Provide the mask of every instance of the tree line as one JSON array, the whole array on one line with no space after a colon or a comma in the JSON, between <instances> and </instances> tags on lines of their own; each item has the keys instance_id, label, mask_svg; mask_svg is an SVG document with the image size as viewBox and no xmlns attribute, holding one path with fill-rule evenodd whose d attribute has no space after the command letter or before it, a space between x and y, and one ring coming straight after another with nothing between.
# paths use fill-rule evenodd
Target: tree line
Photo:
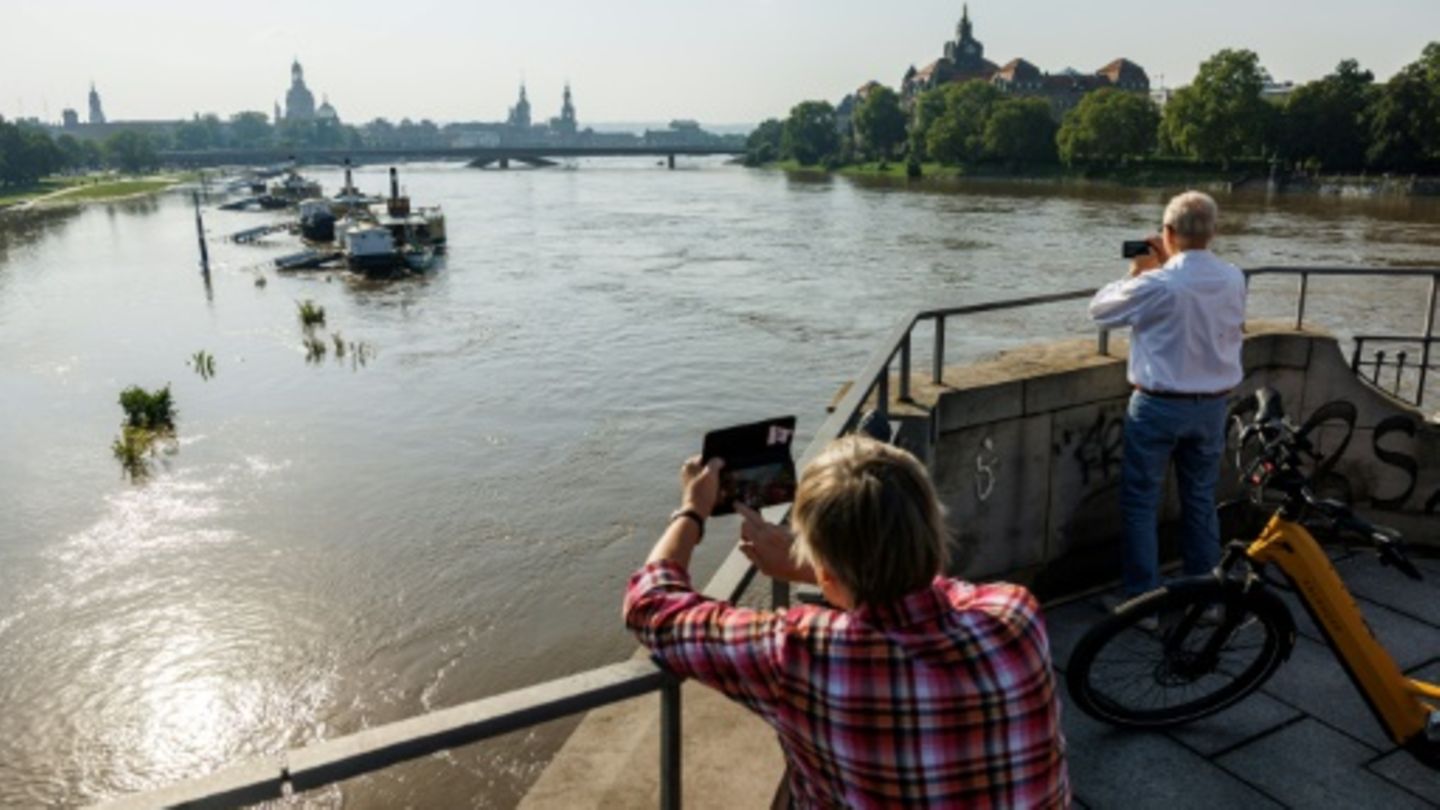
<instances>
[{"instance_id":1,"label":"tree line","mask_svg":"<svg viewBox=\"0 0 1440 810\"><path fill-rule=\"evenodd\" d=\"M172 127L145 130L127 129L116 132L102 140L79 138L63 132L54 136L48 128L27 122L9 122L0 116L0 186L29 186L48 176L68 172L107 169L136 173L154 170L159 164L158 152L173 150L296 148L433 148L446 146L447 140L440 126L428 120L416 122L407 118L396 124L380 118L358 127L332 120L284 121L276 125L261 111L244 111L223 120L215 115L195 116Z\"/></svg>"},{"instance_id":2,"label":"tree line","mask_svg":"<svg viewBox=\"0 0 1440 810\"><path fill-rule=\"evenodd\" d=\"M1012 97L983 79L949 84L922 93L907 107L893 89L876 85L855 105L848 128L828 101L805 101L795 106L785 120L769 119L752 132L747 143L747 162L754 165L780 160L832 167L863 161L906 160L914 173L924 161L956 166L996 163L1013 167L1048 164L1107 169L1134 162L1174 159L1229 168L1238 162L1277 162L1286 167L1313 172L1385 171L1411 173L1440 171L1440 42L1428 44L1419 59L1382 84L1353 60L1343 60L1331 74L1297 88L1281 101L1269 101L1263 93L1268 77L1254 51L1225 49L1203 62L1193 83L1176 91L1161 109L1146 95L1109 88L1089 92L1057 122L1047 99Z\"/></svg>"}]
</instances>

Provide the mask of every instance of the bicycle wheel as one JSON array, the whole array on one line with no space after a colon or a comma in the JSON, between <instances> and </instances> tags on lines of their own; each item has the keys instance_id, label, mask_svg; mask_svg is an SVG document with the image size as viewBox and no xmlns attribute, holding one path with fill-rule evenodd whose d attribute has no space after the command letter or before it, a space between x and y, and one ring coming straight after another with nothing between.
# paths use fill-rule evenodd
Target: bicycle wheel
<instances>
[{"instance_id":1,"label":"bicycle wheel","mask_svg":"<svg viewBox=\"0 0 1440 810\"><path fill-rule=\"evenodd\" d=\"M1216 712L1242 699L1269 678L1295 645L1295 625L1287 608L1277 596L1262 589L1247 593L1210 577L1179 582L1133 600L1089 630L1078 642L1070 658L1066 678L1072 703L1094 718L1119 726L1137 728L1161 728L1182 724Z\"/></svg>"}]
</instances>

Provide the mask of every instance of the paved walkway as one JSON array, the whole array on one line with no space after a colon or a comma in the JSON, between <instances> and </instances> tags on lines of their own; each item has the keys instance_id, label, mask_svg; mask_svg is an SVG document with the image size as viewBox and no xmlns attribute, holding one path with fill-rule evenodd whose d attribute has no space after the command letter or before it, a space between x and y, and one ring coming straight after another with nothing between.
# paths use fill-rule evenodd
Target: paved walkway
<instances>
[{"instance_id":1,"label":"paved walkway","mask_svg":"<svg viewBox=\"0 0 1440 810\"><path fill-rule=\"evenodd\" d=\"M1064 720L1077 807L1175 810L1233 808L1440 808L1440 771L1426 768L1391 743L1297 601L1287 593L1300 632L1295 651L1261 690L1220 714L1167 733L1122 731L1099 723L1067 705ZM1377 636L1407 673L1440 682L1440 561L1416 559L1427 579L1417 583L1380 564L1373 554L1360 550L1336 564ZM1104 613L1097 598L1046 610L1056 666L1063 670L1076 639Z\"/></svg>"}]
</instances>

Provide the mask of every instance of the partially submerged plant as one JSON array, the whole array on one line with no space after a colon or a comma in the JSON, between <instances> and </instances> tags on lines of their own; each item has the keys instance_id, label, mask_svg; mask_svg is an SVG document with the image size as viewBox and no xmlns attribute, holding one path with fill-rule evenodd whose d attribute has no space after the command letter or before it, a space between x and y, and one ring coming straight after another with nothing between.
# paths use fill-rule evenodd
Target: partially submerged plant
<instances>
[{"instance_id":1,"label":"partially submerged plant","mask_svg":"<svg viewBox=\"0 0 1440 810\"><path fill-rule=\"evenodd\" d=\"M176 412L170 393L169 384L150 393L139 386L131 386L120 393L119 401L126 415L126 424L130 427L159 432L174 432Z\"/></svg>"},{"instance_id":2,"label":"partially submerged plant","mask_svg":"<svg viewBox=\"0 0 1440 810\"><path fill-rule=\"evenodd\" d=\"M326 317L324 307L316 304L310 298L297 303L299 317L302 327L308 330L317 326L324 326Z\"/></svg>"},{"instance_id":3,"label":"partially submerged plant","mask_svg":"<svg viewBox=\"0 0 1440 810\"><path fill-rule=\"evenodd\" d=\"M192 355L188 363L200 375L203 380L208 380L215 375L215 357L207 351L201 350Z\"/></svg>"},{"instance_id":4,"label":"partially submerged plant","mask_svg":"<svg viewBox=\"0 0 1440 810\"><path fill-rule=\"evenodd\" d=\"M123 472L137 482L150 474L149 458L154 455L157 440L174 436L176 412L168 385L152 392L138 386L132 386L122 391L119 401L125 413L125 419L121 427L121 435L112 444L112 453L121 464ZM213 373L213 358L209 358L208 371L201 374ZM204 367L198 362L206 352L198 352L196 358L198 368Z\"/></svg>"},{"instance_id":5,"label":"partially submerged plant","mask_svg":"<svg viewBox=\"0 0 1440 810\"><path fill-rule=\"evenodd\" d=\"M337 332L332 334L332 338L334 345L335 354L337 359L341 359L345 356L346 346L341 334L342 333Z\"/></svg>"},{"instance_id":6,"label":"partially submerged plant","mask_svg":"<svg viewBox=\"0 0 1440 810\"><path fill-rule=\"evenodd\" d=\"M328 350L328 346L326 342L311 335L307 335L302 344L306 350L306 361L309 363L319 363L324 359Z\"/></svg>"},{"instance_id":7,"label":"partially submerged plant","mask_svg":"<svg viewBox=\"0 0 1440 810\"><path fill-rule=\"evenodd\" d=\"M122 470L133 481L139 481L148 477L151 471L150 460L155 451L155 434L151 431L126 425L122 427L121 436L112 442L112 453L121 464Z\"/></svg>"}]
</instances>

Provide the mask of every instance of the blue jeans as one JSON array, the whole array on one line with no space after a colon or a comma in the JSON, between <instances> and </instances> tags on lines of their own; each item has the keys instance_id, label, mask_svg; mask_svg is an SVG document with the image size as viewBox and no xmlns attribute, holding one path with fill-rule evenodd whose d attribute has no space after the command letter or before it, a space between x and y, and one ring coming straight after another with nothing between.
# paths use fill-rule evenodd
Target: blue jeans
<instances>
[{"instance_id":1,"label":"blue jeans","mask_svg":"<svg viewBox=\"0 0 1440 810\"><path fill-rule=\"evenodd\" d=\"M1176 399L1155 397L1136 391L1129 402L1124 431L1121 501L1125 532L1122 579L1125 596L1136 595L1159 587L1157 525L1168 465L1174 459L1182 514L1181 551L1186 575L1208 574L1218 563L1220 554L1219 525L1215 501L1221 457L1225 448L1226 398Z\"/></svg>"}]
</instances>

